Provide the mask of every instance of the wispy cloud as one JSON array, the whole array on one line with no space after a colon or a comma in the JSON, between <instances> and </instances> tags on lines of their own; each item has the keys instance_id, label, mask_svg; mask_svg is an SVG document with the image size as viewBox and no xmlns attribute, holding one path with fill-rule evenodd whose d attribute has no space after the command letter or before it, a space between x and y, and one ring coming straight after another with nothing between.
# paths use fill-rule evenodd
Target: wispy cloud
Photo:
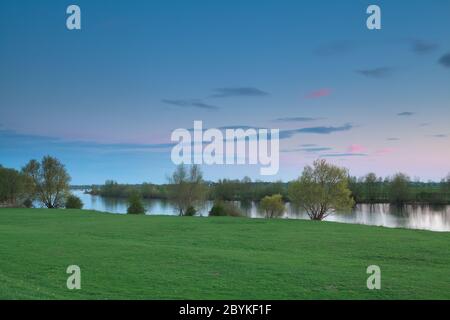
<instances>
[{"instance_id":1,"label":"wispy cloud","mask_svg":"<svg viewBox=\"0 0 450 320\"><path fill-rule=\"evenodd\" d=\"M314 148L303 148L300 150L307 152L314 152L312 153L317 152L328 151L332 150L332 148L326 147L316 147Z\"/></svg>"},{"instance_id":2,"label":"wispy cloud","mask_svg":"<svg viewBox=\"0 0 450 320\"><path fill-rule=\"evenodd\" d=\"M385 140L392 141L398 141L401 139L394 137L390 137Z\"/></svg>"},{"instance_id":3,"label":"wispy cloud","mask_svg":"<svg viewBox=\"0 0 450 320\"><path fill-rule=\"evenodd\" d=\"M279 118L274 120L274 121L283 122L308 122L320 120L325 119L325 118L304 117L303 117L286 117L282 118Z\"/></svg>"},{"instance_id":4,"label":"wispy cloud","mask_svg":"<svg viewBox=\"0 0 450 320\"><path fill-rule=\"evenodd\" d=\"M439 59L439 63L443 66L447 68L450 68L450 53L448 53L444 55Z\"/></svg>"},{"instance_id":5,"label":"wispy cloud","mask_svg":"<svg viewBox=\"0 0 450 320\"><path fill-rule=\"evenodd\" d=\"M203 109L210 110L218 110L219 108L217 106L205 103L200 100L194 99L185 100L183 99L175 99L177 100L169 99L163 99L162 102L173 106L182 107L190 107Z\"/></svg>"},{"instance_id":6,"label":"wispy cloud","mask_svg":"<svg viewBox=\"0 0 450 320\"><path fill-rule=\"evenodd\" d=\"M411 39L411 49L414 53L421 54L426 54L435 51L439 46L435 43L417 39L413 39L412 41Z\"/></svg>"},{"instance_id":7,"label":"wispy cloud","mask_svg":"<svg viewBox=\"0 0 450 320\"><path fill-rule=\"evenodd\" d=\"M297 129L284 130L280 131L280 139L286 139L291 137L296 134L302 133L317 134L329 134L337 132L348 131L355 127L354 126L350 124L344 124L346 125L336 127L334 126L329 126L327 127L325 126L309 127Z\"/></svg>"},{"instance_id":8,"label":"wispy cloud","mask_svg":"<svg viewBox=\"0 0 450 320\"><path fill-rule=\"evenodd\" d=\"M305 98L310 99L314 99L329 96L331 93L332 92L331 89L325 88L324 88L308 93L309 94L305 95Z\"/></svg>"},{"instance_id":9,"label":"wispy cloud","mask_svg":"<svg viewBox=\"0 0 450 320\"><path fill-rule=\"evenodd\" d=\"M342 41L338 41L326 44L320 46L314 50L314 53L320 56L331 56L345 54L355 50L357 48L357 44L354 42L343 40Z\"/></svg>"},{"instance_id":10,"label":"wispy cloud","mask_svg":"<svg viewBox=\"0 0 450 320\"><path fill-rule=\"evenodd\" d=\"M391 75L393 71L393 68L389 67L378 67L380 68L366 69L357 70L356 72L364 76L372 78L385 78Z\"/></svg>"},{"instance_id":11,"label":"wispy cloud","mask_svg":"<svg viewBox=\"0 0 450 320\"><path fill-rule=\"evenodd\" d=\"M404 111L404 112L397 113L397 116L410 116L415 115L415 112L408 111Z\"/></svg>"},{"instance_id":12,"label":"wispy cloud","mask_svg":"<svg viewBox=\"0 0 450 320\"><path fill-rule=\"evenodd\" d=\"M449 136L446 134L434 134L436 135L432 135L432 137L439 138L446 138Z\"/></svg>"},{"instance_id":13,"label":"wispy cloud","mask_svg":"<svg viewBox=\"0 0 450 320\"><path fill-rule=\"evenodd\" d=\"M240 96L266 96L270 93L268 93L257 88L251 87L226 87L222 88L218 88L213 91L217 92L211 96L217 98L222 98Z\"/></svg>"},{"instance_id":14,"label":"wispy cloud","mask_svg":"<svg viewBox=\"0 0 450 320\"><path fill-rule=\"evenodd\" d=\"M364 157L368 155L364 153L332 153L330 154L325 154L319 156L321 157Z\"/></svg>"},{"instance_id":15,"label":"wispy cloud","mask_svg":"<svg viewBox=\"0 0 450 320\"><path fill-rule=\"evenodd\" d=\"M303 144L299 146L303 147L314 147L318 145L315 144Z\"/></svg>"},{"instance_id":16,"label":"wispy cloud","mask_svg":"<svg viewBox=\"0 0 450 320\"><path fill-rule=\"evenodd\" d=\"M359 144L351 144L347 149L348 152L351 153L362 153L366 151L366 148L363 146Z\"/></svg>"},{"instance_id":17,"label":"wispy cloud","mask_svg":"<svg viewBox=\"0 0 450 320\"><path fill-rule=\"evenodd\" d=\"M300 152L315 153L324 151L328 151L332 150L332 148L326 147L315 147L309 148L303 148L285 149L281 151L284 152Z\"/></svg>"},{"instance_id":18,"label":"wispy cloud","mask_svg":"<svg viewBox=\"0 0 450 320\"><path fill-rule=\"evenodd\" d=\"M391 153L395 151L395 149L393 148L382 148L380 149L379 149L375 151L375 155L386 155Z\"/></svg>"},{"instance_id":19,"label":"wispy cloud","mask_svg":"<svg viewBox=\"0 0 450 320\"><path fill-rule=\"evenodd\" d=\"M345 124L345 125L337 127L332 126L324 127L326 126L311 127L299 129L298 130L299 133L306 133L325 134L330 134L335 132L346 131L353 129L353 125L349 124Z\"/></svg>"},{"instance_id":20,"label":"wispy cloud","mask_svg":"<svg viewBox=\"0 0 450 320\"><path fill-rule=\"evenodd\" d=\"M48 150L54 148L66 150L80 150L98 152L125 152L148 151L167 151L176 144L172 143L151 143L147 144L129 143L106 143L83 141L68 140L52 137L37 135L20 133L10 130L0 130L0 148L4 149L8 148L25 147L32 147L38 149L44 149Z\"/></svg>"}]
</instances>

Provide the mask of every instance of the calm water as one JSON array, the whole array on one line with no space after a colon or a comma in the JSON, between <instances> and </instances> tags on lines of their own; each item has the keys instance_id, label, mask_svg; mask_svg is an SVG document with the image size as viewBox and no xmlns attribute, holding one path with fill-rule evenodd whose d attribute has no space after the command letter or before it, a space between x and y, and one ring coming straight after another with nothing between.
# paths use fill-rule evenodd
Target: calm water
<instances>
[{"instance_id":1,"label":"calm water","mask_svg":"<svg viewBox=\"0 0 450 320\"><path fill-rule=\"evenodd\" d=\"M359 204L353 211L346 213L337 213L327 218L326 221L333 221L347 223L361 224L391 227L399 227L415 229L422 229L436 231L450 231L450 206L409 205L402 208L395 207L388 204ZM84 204L84 209L89 209L113 213L122 214L126 213L127 207L126 199L105 198L98 196L89 195L77 190L73 193L81 198ZM145 199L144 204L147 210L147 214L168 215L176 215L177 213L173 206L169 202L161 200L149 200ZM241 207L244 214L252 218L260 218L264 217L264 213L260 211L258 207L254 202L247 205L242 205L237 202L236 204ZM287 204L287 209L282 218L301 219L308 219L306 213L298 210ZM206 217L212 205L212 202L207 202L204 207L200 210L199 214Z\"/></svg>"}]
</instances>

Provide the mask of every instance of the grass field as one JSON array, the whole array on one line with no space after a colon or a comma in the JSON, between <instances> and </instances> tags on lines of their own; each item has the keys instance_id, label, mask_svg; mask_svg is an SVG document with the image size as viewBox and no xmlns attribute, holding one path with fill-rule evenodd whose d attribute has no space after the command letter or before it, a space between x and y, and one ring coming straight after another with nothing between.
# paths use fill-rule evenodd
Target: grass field
<instances>
[{"instance_id":1,"label":"grass field","mask_svg":"<svg viewBox=\"0 0 450 320\"><path fill-rule=\"evenodd\" d=\"M396 299L450 299L450 233L441 233L300 220L271 220L221 217L213 218L116 215L76 210L14 209L0 209L0 299ZM374 264L381 267L382 290L368 290L366 286L366 267ZM68 290L66 268L74 264L81 267L81 290Z\"/></svg>"}]
</instances>

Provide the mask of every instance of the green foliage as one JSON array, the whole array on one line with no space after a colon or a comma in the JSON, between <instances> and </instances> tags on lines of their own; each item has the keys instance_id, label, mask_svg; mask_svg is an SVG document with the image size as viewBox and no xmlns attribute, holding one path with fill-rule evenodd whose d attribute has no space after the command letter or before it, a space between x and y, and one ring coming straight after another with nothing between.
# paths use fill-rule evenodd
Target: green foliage
<instances>
[{"instance_id":1,"label":"green foliage","mask_svg":"<svg viewBox=\"0 0 450 320\"><path fill-rule=\"evenodd\" d=\"M179 215L186 215L187 211L190 207L195 208L205 200L207 191L203 180L202 173L199 166L193 165L188 169L182 164L177 167L175 171L169 179L168 194L169 198L176 207L178 209Z\"/></svg>"},{"instance_id":2,"label":"green foliage","mask_svg":"<svg viewBox=\"0 0 450 320\"><path fill-rule=\"evenodd\" d=\"M285 206L281 195L279 194L274 194L276 195L269 196L265 196L261 201L260 205L261 209L265 211L266 215L266 218L273 218L281 216L284 212L285 210Z\"/></svg>"},{"instance_id":3,"label":"green foliage","mask_svg":"<svg viewBox=\"0 0 450 320\"><path fill-rule=\"evenodd\" d=\"M450 193L450 172L443 180L442 178L441 185L441 191L446 194L447 194L447 197Z\"/></svg>"},{"instance_id":4,"label":"green foliage","mask_svg":"<svg viewBox=\"0 0 450 320\"><path fill-rule=\"evenodd\" d=\"M188 207L184 215L187 216L196 216L194 215L198 212L197 211L193 206L189 206L191 207Z\"/></svg>"},{"instance_id":5,"label":"green foliage","mask_svg":"<svg viewBox=\"0 0 450 320\"><path fill-rule=\"evenodd\" d=\"M67 197L65 205L66 210L67 209L81 209L83 208L83 204L82 200L78 197L72 194L71 194Z\"/></svg>"},{"instance_id":6,"label":"green foliage","mask_svg":"<svg viewBox=\"0 0 450 320\"><path fill-rule=\"evenodd\" d=\"M226 216L239 217L243 215L239 208L233 203L219 200L216 200L213 205L209 212L209 216Z\"/></svg>"},{"instance_id":7,"label":"green foliage","mask_svg":"<svg viewBox=\"0 0 450 320\"><path fill-rule=\"evenodd\" d=\"M24 175L13 169L4 168L0 165L0 204L4 204L8 206L18 206L29 196L27 186L27 179Z\"/></svg>"},{"instance_id":8,"label":"green foliage","mask_svg":"<svg viewBox=\"0 0 450 320\"><path fill-rule=\"evenodd\" d=\"M292 202L304 209L312 220L322 220L331 214L338 210L350 210L354 204L348 184L348 174L346 169L329 164L324 160L315 160L312 167L306 166L300 178L289 185L289 196Z\"/></svg>"},{"instance_id":9,"label":"green foliage","mask_svg":"<svg viewBox=\"0 0 450 320\"><path fill-rule=\"evenodd\" d=\"M107 180L103 186L93 186L90 193L94 195L99 195L104 197L119 198L128 198L133 192L137 192L141 194L143 198L150 199L163 199L167 198L167 192L164 186L160 186L148 183L144 183L139 185L134 185L120 184L113 180Z\"/></svg>"},{"instance_id":10,"label":"green foliage","mask_svg":"<svg viewBox=\"0 0 450 320\"><path fill-rule=\"evenodd\" d=\"M133 192L130 196L128 200L128 204L127 213L130 214L145 214L146 211L144 207L142 202L142 198L140 194L136 192Z\"/></svg>"},{"instance_id":11,"label":"green foliage","mask_svg":"<svg viewBox=\"0 0 450 320\"><path fill-rule=\"evenodd\" d=\"M33 201L29 198L28 198L24 200L23 205L26 208L32 208L33 206Z\"/></svg>"},{"instance_id":12,"label":"green foliage","mask_svg":"<svg viewBox=\"0 0 450 320\"><path fill-rule=\"evenodd\" d=\"M69 192L69 187L70 177L66 170L64 165L57 159L50 156L45 156L42 161L32 160L22 169L23 174L27 176L30 182L30 188L34 196L44 205L48 208L59 208L64 206L66 198Z\"/></svg>"},{"instance_id":13,"label":"green foliage","mask_svg":"<svg viewBox=\"0 0 450 320\"><path fill-rule=\"evenodd\" d=\"M389 195L391 203L401 205L406 203L411 200L410 178L406 175L402 173L398 173L391 178L389 185Z\"/></svg>"},{"instance_id":14,"label":"green foliage","mask_svg":"<svg viewBox=\"0 0 450 320\"><path fill-rule=\"evenodd\" d=\"M236 180L222 179L217 182L212 184L211 189L212 198L215 200L232 201L260 201L264 196L275 194L282 194L283 198L287 198L287 191L286 184L279 182L272 183L266 182L252 182L250 178L245 177L241 180Z\"/></svg>"}]
</instances>

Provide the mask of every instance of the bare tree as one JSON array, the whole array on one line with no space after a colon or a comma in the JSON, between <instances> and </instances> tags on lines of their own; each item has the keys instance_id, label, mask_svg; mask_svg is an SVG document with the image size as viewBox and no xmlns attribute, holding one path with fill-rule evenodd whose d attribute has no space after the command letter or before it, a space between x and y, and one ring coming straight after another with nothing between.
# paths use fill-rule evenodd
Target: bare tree
<instances>
[{"instance_id":1,"label":"bare tree","mask_svg":"<svg viewBox=\"0 0 450 320\"><path fill-rule=\"evenodd\" d=\"M168 191L169 200L176 206L180 216L184 215L188 212L192 212L192 210L196 210L199 205L204 200L206 192L205 186L203 180L202 173L198 165L193 165L188 169L181 163L176 169L172 176L168 178L169 182Z\"/></svg>"}]
</instances>

